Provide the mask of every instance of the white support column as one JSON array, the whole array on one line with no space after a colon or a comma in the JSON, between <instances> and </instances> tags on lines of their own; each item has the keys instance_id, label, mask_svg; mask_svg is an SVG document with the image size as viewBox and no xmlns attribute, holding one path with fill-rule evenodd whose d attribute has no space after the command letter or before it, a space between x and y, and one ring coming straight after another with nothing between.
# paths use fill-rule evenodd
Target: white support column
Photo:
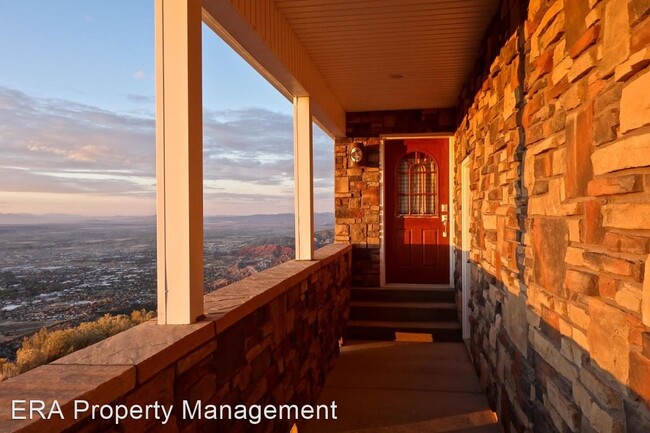
<instances>
[{"instance_id":1,"label":"white support column","mask_svg":"<svg viewBox=\"0 0 650 433\"><path fill-rule=\"evenodd\" d=\"M295 195L295 240L296 260L313 260L314 217L313 200L313 160L312 121L310 99L307 95L303 97L294 97L294 173Z\"/></svg>"},{"instance_id":2,"label":"white support column","mask_svg":"<svg viewBox=\"0 0 650 433\"><path fill-rule=\"evenodd\" d=\"M156 129L157 175L157 240L158 324L187 324L196 322L203 314L203 232L202 153L202 99L201 20L202 0L155 0L156 65Z\"/></svg>"}]
</instances>

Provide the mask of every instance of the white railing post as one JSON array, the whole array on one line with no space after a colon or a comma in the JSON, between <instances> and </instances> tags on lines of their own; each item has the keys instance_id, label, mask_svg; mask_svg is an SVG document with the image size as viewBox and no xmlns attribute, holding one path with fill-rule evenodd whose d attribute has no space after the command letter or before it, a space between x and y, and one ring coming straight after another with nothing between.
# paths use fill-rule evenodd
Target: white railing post
<instances>
[{"instance_id":1,"label":"white railing post","mask_svg":"<svg viewBox=\"0 0 650 433\"><path fill-rule=\"evenodd\" d=\"M299 97L294 97L294 172L295 196L295 244L296 260L313 260L314 244L313 246L314 232L313 177L313 158L312 121L310 99L307 95Z\"/></svg>"},{"instance_id":2,"label":"white railing post","mask_svg":"<svg viewBox=\"0 0 650 433\"><path fill-rule=\"evenodd\" d=\"M202 164L202 101L201 24L202 0L155 0L156 75L157 233L158 324L187 324L195 322L203 315L203 227Z\"/></svg>"}]
</instances>

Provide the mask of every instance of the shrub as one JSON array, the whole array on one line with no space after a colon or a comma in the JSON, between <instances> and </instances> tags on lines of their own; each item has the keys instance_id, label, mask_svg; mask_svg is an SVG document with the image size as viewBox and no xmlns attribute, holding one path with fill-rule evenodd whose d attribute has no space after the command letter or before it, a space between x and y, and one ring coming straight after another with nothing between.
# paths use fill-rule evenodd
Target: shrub
<instances>
[{"instance_id":1,"label":"shrub","mask_svg":"<svg viewBox=\"0 0 650 433\"><path fill-rule=\"evenodd\" d=\"M5 358L0 358L0 382L8 378L15 376L19 374L18 368L15 363L10 362Z\"/></svg>"},{"instance_id":2,"label":"shrub","mask_svg":"<svg viewBox=\"0 0 650 433\"><path fill-rule=\"evenodd\" d=\"M133 311L130 315L113 315L107 314L92 322L84 322L75 327L60 330L50 331L44 328L23 340L22 347L17 350L15 364L4 358L0 358L0 381L1 381L57 359L107 338L155 317L155 312L141 310Z\"/></svg>"}]
</instances>

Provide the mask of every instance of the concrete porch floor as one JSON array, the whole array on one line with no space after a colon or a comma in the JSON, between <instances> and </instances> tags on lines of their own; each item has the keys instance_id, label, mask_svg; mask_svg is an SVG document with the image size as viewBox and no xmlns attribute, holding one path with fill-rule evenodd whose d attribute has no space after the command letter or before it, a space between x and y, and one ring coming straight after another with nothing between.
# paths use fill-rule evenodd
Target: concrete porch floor
<instances>
[{"instance_id":1,"label":"concrete porch floor","mask_svg":"<svg viewBox=\"0 0 650 433\"><path fill-rule=\"evenodd\" d=\"M451 432L496 433L500 432L495 415L490 409L463 343L429 343L393 341L389 342L350 342L343 348L336 366L328 378L318 403L330 405L333 400L337 405L337 420L311 420L299 433L370 432L395 433L430 433Z\"/></svg>"}]
</instances>

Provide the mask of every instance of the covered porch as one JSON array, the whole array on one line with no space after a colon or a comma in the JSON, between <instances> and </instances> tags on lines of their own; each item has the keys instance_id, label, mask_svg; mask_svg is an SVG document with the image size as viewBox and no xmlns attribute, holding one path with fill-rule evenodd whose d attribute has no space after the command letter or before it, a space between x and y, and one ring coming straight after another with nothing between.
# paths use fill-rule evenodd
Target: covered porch
<instances>
[{"instance_id":1,"label":"covered porch","mask_svg":"<svg viewBox=\"0 0 650 433\"><path fill-rule=\"evenodd\" d=\"M156 0L158 251L158 319L0 384L0 431L145 432L432 431L496 431L495 419L506 432L641 432L650 429L650 163L650 6L646 0L357 0ZM295 260L203 296L201 23L205 23L294 104ZM177 410L166 424L130 419L119 425L72 415L77 398L112 407L160 402L179 408L184 401L254 405L309 404L333 400L344 387L347 414L379 417L384 423L364 424L351 418L336 424L307 424L304 419L264 422L189 419ZM335 139L335 244L314 252L312 121ZM18 391L27 398L59 399L65 418L12 421L6 407ZM344 345L350 337L391 341ZM450 380L451 365L462 371L462 379ZM403 409L381 406L395 398ZM450 411L441 412L440 399Z\"/></svg>"},{"instance_id":2,"label":"covered porch","mask_svg":"<svg viewBox=\"0 0 650 433\"><path fill-rule=\"evenodd\" d=\"M392 183L384 169L385 150L404 140L428 139L436 141L432 148L445 148L436 158L436 191L425 195L430 202L417 216L432 215L444 219L444 227L433 235L444 237L444 250L434 252L447 264L434 271L443 275L436 283L452 287L456 210L454 189L458 184L453 138L457 123L457 106L460 94L476 62L482 39L499 6L499 0L339 2L299 1L230 1L212 0L184 2L165 0L156 3L157 42L158 250L159 323L191 323L202 315L202 241L202 183L201 26L203 21L294 105L294 156L296 260L313 260L313 160L312 121L335 140L335 186L336 242L354 245L356 267L353 278L354 284L383 286L392 282L384 276L386 258L394 248L380 248L385 239L385 185Z\"/></svg>"},{"instance_id":3,"label":"covered porch","mask_svg":"<svg viewBox=\"0 0 650 433\"><path fill-rule=\"evenodd\" d=\"M478 58L482 39L498 9L499 1L382 1L378 2L278 1L223 1L183 2L164 0L158 3L158 82L166 85L158 93L159 154L164 160L159 167L159 242L183 225L188 234L182 243L165 244L167 254L175 254L170 245L181 247L200 241L199 224L176 216L201 215L199 204L190 198L200 196L199 168L188 167L184 159L166 156L177 150L195 152L198 167L200 123L178 124L177 118L200 117L200 88L196 82L200 66L200 26L202 20L294 104L295 215L296 261L300 263L313 261L313 192L312 121L335 140L335 244L349 246L349 278L343 323L341 359L320 393L328 368L323 368L310 396L326 404L336 401L343 406L340 421L296 423L291 431L463 431L498 431L495 412L490 408L461 338L469 339L468 313L454 287L458 208L455 190L459 185L454 143L460 94ZM435 193L425 193L417 211L410 203L406 212L421 220L432 215L422 228L437 240L420 239L420 261L431 255L437 266L424 267L420 280L399 280L414 269L393 276L390 266L406 247L399 241L398 221L386 221L392 210L386 208L390 149L411 141L415 147L402 153L418 152L423 142L429 155L435 155ZM203 297L198 288L201 271L175 268L183 263L159 257L159 311L167 311L167 317L159 317L159 323L189 323L202 318L198 300L194 311L191 299ZM337 379L346 383L353 376L366 385L384 375L387 382L364 390L348 388L336 392ZM186 177L190 192L175 197L164 185L179 183L166 175ZM356 343L370 339L390 341L396 339L416 339L377 346ZM181 250L177 256L199 265L202 258L192 259L192 247ZM377 424L371 418L391 406L390 416ZM386 393L372 405L362 403L375 392ZM170 76L178 65L184 65L183 76ZM386 237L386 229L392 224L397 232ZM184 275L176 284L167 275ZM449 380L454 371L463 377ZM182 99L167 98L172 91ZM177 136L171 128L184 127ZM173 171L179 162L183 171ZM440 225L428 231L427 224Z\"/></svg>"},{"instance_id":4,"label":"covered porch","mask_svg":"<svg viewBox=\"0 0 650 433\"><path fill-rule=\"evenodd\" d=\"M182 260L159 260L159 311L174 312L161 323L189 323L201 317L200 247L199 158L175 158L174 152L200 154L200 25L201 19L294 104L294 152L296 195L296 261L313 260L312 120L335 139L335 236L338 245L350 245L350 288L378 288L377 297L351 301L344 314L347 335L367 336L380 328L383 339L405 333L426 334L433 342L450 339L449 326L457 327L452 339L465 340L490 406L506 431L645 431L650 426L650 332L650 240L649 209L650 71L650 5L644 0L519 1L515 0L395 0L334 2L313 0L201 1L158 0L159 153L165 162L159 165L159 239L182 236L166 244L167 253ZM397 288L452 291L453 299L444 306L430 297L415 302L384 298ZM175 184L188 185L178 196L164 185L169 175Z\"/></svg>"}]
</instances>

